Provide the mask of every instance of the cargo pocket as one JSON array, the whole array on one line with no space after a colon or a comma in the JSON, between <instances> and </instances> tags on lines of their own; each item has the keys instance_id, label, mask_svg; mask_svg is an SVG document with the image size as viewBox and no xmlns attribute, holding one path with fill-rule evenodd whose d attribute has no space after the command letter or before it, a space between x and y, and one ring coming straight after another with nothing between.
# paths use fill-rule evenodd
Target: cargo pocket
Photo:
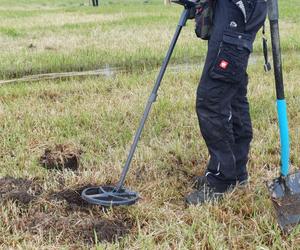
<instances>
[{"instance_id":1,"label":"cargo pocket","mask_svg":"<svg viewBox=\"0 0 300 250\"><path fill-rule=\"evenodd\" d=\"M252 51L252 36L247 34L229 31L225 31L223 36L223 40L220 47L219 52L216 59L211 68L209 73L211 78L231 83L238 83L243 80L245 76L248 63L249 56Z\"/></svg>"}]
</instances>

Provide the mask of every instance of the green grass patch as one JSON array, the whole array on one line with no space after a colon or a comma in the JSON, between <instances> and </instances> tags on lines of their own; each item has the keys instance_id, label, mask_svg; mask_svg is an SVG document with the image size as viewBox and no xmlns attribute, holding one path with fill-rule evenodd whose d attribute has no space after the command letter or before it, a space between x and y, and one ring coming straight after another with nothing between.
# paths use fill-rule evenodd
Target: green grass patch
<instances>
[{"instance_id":1,"label":"green grass patch","mask_svg":"<svg viewBox=\"0 0 300 250\"><path fill-rule=\"evenodd\" d=\"M5 36L12 37L10 38L15 38L19 37L23 35L22 32L13 28L2 28L4 27L0 28L0 33Z\"/></svg>"}]
</instances>

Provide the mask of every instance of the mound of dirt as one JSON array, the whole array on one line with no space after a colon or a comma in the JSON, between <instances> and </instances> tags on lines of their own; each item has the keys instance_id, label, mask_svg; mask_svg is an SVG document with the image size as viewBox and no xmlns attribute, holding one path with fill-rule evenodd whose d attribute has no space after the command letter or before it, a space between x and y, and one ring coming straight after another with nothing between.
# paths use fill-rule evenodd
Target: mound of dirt
<instances>
[{"instance_id":1,"label":"mound of dirt","mask_svg":"<svg viewBox=\"0 0 300 250\"><path fill-rule=\"evenodd\" d=\"M29 180L21 178L15 178L8 176L7 176L0 179L0 196L2 201L11 200L16 201L22 204L28 204L39 196L42 192L42 188L37 182L33 180Z\"/></svg>"},{"instance_id":2,"label":"mound of dirt","mask_svg":"<svg viewBox=\"0 0 300 250\"><path fill-rule=\"evenodd\" d=\"M80 157L82 153L82 150L73 145L69 144L58 144L51 148L46 148L44 154L40 157L40 161L41 165L47 169L61 170L65 169L69 169L75 171L79 168L80 161Z\"/></svg>"}]
</instances>

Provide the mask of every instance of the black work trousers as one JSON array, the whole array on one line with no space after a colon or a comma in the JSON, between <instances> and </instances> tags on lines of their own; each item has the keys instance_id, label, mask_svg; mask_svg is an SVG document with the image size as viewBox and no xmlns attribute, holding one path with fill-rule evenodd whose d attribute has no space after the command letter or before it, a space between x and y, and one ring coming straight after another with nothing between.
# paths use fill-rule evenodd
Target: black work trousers
<instances>
[{"instance_id":1,"label":"black work trousers","mask_svg":"<svg viewBox=\"0 0 300 250\"><path fill-rule=\"evenodd\" d=\"M247 92L248 76L246 72L250 53L251 53L256 34L263 24L266 17L267 8L265 0L217 0L213 22L214 24L212 34L208 44L208 51L205 64L200 82L197 90L196 107L197 114L202 135L206 143L210 156L207 166L206 174L208 181L217 191L222 192L227 190L231 185L235 185L237 181L242 181L248 178L247 166L250 144L252 137L252 128L247 97Z\"/></svg>"}]
</instances>

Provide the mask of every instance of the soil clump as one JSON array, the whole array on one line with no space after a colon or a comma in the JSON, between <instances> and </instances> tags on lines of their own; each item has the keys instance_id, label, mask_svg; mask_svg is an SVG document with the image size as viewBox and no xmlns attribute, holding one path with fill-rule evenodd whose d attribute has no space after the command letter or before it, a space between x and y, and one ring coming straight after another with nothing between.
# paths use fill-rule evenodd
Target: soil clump
<instances>
[{"instance_id":1,"label":"soil clump","mask_svg":"<svg viewBox=\"0 0 300 250\"><path fill-rule=\"evenodd\" d=\"M39 161L41 165L47 169L52 170L59 170L68 169L74 171L78 170L80 163L80 157L83 152L82 151L82 150L73 145L69 144L58 144L53 147L46 148L44 154L40 157Z\"/></svg>"}]
</instances>

